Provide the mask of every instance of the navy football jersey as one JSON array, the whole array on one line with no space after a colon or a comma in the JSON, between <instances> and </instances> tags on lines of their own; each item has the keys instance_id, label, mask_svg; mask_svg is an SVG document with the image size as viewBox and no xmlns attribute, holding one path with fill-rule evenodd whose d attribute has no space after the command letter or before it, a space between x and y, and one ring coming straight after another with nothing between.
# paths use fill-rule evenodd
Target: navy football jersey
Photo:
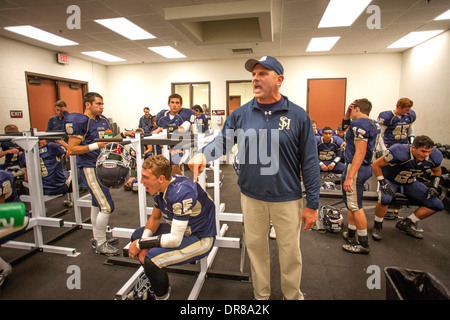
<instances>
[{"instance_id":1,"label":"navy football jersey","mask_svg":"<svg viewBox=\"0 0 450 320\"><path fill-rule=\"evenodd\" d=\"M193 123L195 119L195 116L193 111L189 109L187 109L181 108L177 114L173 116L170 114L170 110L163 110L158 113L156 117L156 123L158 127L162 127L163 128L170 124L174 124L178 126L181 126L184 122L189 121L187 122Z\"/></svg>"},{"instance_id":2,"label":"navy football jersey","mask_svg":"<svg viewBox=\"0 0 450 320\"><path fill-rule=\"evenodd\" d=\"M402 184L409 184L414 182L418 176L422 175L422 173L428 169L439 167L443 159L442 153L437 149L433 147L431 154L423 161L416 161L411 152L411 145L395 144L386 151L384 158L389 164L388 166L382 167L383 176L390 181Z\"/></svg>"},{"instance_id":3,"label":"navy football jersey","mask_svg":"<svg viewBox=\"0 0 450 320\"><path fill-rule=\"evenodd\" d=\"M21 201L16 190L14 182L14 177L12 173L4 170L0 170L0 196L4 196L5 197L5 201L6 203L13 202L21 202Z\"/></svg>"},{"instance_id":4,"label":"navy football jersey","mask_svg":"<svg viewBox=\"0 0 450 320\"><path fill-rule=\"evenodd\" d=\"M323 137L317 136L316 137L318 154L319 156L319 161L331 161L335 159L336 157L340 155L341 147L343 141L340 137L336 136L331 137L331 138L330 142L326 143L323 141Z\"/></svg>"},{"instance_id":5,"label":"navy football jersey","mask_svg":"<svg viewBox=\"0 0 450 320\"><path fill-rule=\"evenodd\" d=\"M216 235L215 206L213 201L207 192L205 192L199 184L184 176L178 175L173 175L171 180L164 194L159 193L153 196L155 203L155 208L159 208L166 222L171 223L173 219L182 220L188 220L188 226L185 235L195 235L199 237L211 237Z\"/></svg>"},{"instance_id":6,"label":"navy football jersey","mask_svg":"<svg viewBox=\"0 0 450 320\"><path fill-rule=\"evenodd\" d=\"M15 143L11 141L3 141L1 144L3 152L12 149L17 149L21 152L17 153L9 153L5 155L5 161L3 167L7 170L8 168L17 169L16 167L22 167L20 161L19 162L20 155L24 150L19 146Z\"/></svg>"},{"instance_id":7,"label":"navy football jersey","mask_svg":"<svg viewBox=\"0 0 450 320\"><path fill-rule=\"evenodd\" d=\"M200 114L196 117L195 122L196 126L197 124L197 131L200 133L204 133L210 130L210 119L204 114Z\"/></svg>"},{"instance_id":8,"label":"navy football jersey","mask_svg":"<svg viewBox=\"0 0 450 320\"><path fill-rule=\"evenodd\" d=\"M387 148L395 143L408 144L408 130L411 125L416 119L416 115L414 111L410 109L410 112L403 116L399 116L395 115L393 111L385 111L380 113L378 117L378 123L381 125L386 127L383 137L382 137Z\"/></svg>"},{"instance_id":9,"label":"navy football jersey","mask_svg":"<svg viewBox=\"0 0 450 320\"><path fill-rule=\"evenodd\" d=\"M381 130L377 122L373 120L366 118L358 118L360 119L353 120L350 125L346 134L346 143L344 155L346 165L351 163L355 153L355 140L363 140L367 142L367 147L366 154L363 161L362 165L370 165L372 161L373 153L375 147L378 141L377 140Z\"/></svg>"},{"instance_id":10,"label":"navy football jersey","mask_svg":"<svg viewBox=\"0 0 450 320\"><path fill-rule=\"evenodd\" d=\"M77 113L72 113L65 118L65 132L70 137L72 136L81 139L81 145L88 145L95 142L94 139L102 139L106 130L110 128L108 119L104 115L97 116L95 120L83 114ZM77 155L77 167L95 167L97 159L101 151L102 150L98 149L81 155Z\"/></svg>"}]
</instances>

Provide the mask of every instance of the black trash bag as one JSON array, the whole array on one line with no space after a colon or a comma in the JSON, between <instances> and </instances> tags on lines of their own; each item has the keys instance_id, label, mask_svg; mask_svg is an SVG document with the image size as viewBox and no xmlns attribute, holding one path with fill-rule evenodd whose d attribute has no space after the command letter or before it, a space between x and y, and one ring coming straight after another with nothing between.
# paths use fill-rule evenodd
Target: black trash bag
<instances>
[{"instance_id":1,"label":"black trash bag","mask_svg":"<svg viewBox=\"0 0 450 320\"><path fill-rule=\"evenodd\" d=\"M386 267L384 270L386 278L386 300L450 300L450 292L431 274L422 271L414 270L398 267Z\"/></svg>"}]
</instances>

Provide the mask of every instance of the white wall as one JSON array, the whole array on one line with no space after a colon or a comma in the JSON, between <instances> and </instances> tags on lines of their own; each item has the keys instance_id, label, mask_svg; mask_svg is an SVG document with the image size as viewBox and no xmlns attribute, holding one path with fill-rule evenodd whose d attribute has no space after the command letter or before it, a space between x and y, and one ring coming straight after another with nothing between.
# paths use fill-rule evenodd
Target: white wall
<instances>
[{"instance_id":1,"label":"white wall","mask_svg":"<svg viewBox=\"0 0 450 320\"><path fill-rule=\"evenodd\" d=\"M30 72L85 81L89 81L89 89L106 95L107 87L106 66L71 57L69 57L69 65L61 65L56 62L56 52L25 44L11 39L0 37L0 133L3 134L5 125L10 124L16 124L20 131L28 131L30 127L26 80L25 72ZM15 119L10 119L10 110L22 110L23 114L23 118Z\"/></svg>"},{"instance_id":2,"label":"white wall","mask_svg":"<svg viewBox=\"0 0 450 320\"><path fill-rule=\"evenodd\" d=\"M450 43L450 30L440 35L403 53L401 78L400 95L408 97L414 101L413 109L416 111L418 119L415 124L415 131L416 135L427 135L435 141L444 144L450 144Z\"/></svg>"},{"instance_id":3,"label":"white wall","mask_svg":"<svg viewBox=\"0 0 450 320\"><path fill-rule=\"evenodd\" d=\"M89 81L89 90L101 93L105 98L105 116L113 118L121 128L136 128L144 106L149 106L153 115L167 106L167 98L170 94L171 82L211 82L211 110L226 110L226 80L248 80L252 77L244 68L245 59L218 60L111 66L105 66L69 56L69 65L56 64L55 52L25 44L0 36L0 132L8 122L17 124L20 130L29 130L29 119L25 77L25 71L85 81ZM450 32L447 32L403 53L329 56L279 57L285 69L285 79L281 91L293 101L306 109L308 78L326 78L343 77L347 78L347 104L357 98L365 97L372 101L373 107L371 118L375 119L381 111L393 109L398 98L408 95L414 102L414 109L419 116L416 126L417 133L428 135L437 142L446 143L450 128L447 124L449 112L447 108L450 104L449 89L449 74ZM9 110L22 110L25 116L21 119L9 119Z\"/></svg>"},{"instance_id":4,"label":"white wall","mask_svg":"<svg viewBox=\"0 0 450 320\"><path fill-rule=\"evenodd\" d=\"M110 66L107 70L109 101L105 101L106 105L111 107L104 112L120 123L121 128L135 128L144 106L150 107L151 113L156 114L159 110L167 108L167 98L170 94L171 82L188 82L211 81L211 110L226 110L226 80L251 80L251 75L244 67L245 59L234 59L232 60L220 60L185 62L173 62L154 64ZM285 69L285 80L280 91L294 102L306 109L307 93L307 78L328 78L343 77L347 78L347 103L355 99L365 97L372 101L373 105L372 118L376 118L378 113L394 106L398 98L401 70L401 54L360 55L326 56L292 57L283 57L279 58Z\"/></svg>"}]
</instances>

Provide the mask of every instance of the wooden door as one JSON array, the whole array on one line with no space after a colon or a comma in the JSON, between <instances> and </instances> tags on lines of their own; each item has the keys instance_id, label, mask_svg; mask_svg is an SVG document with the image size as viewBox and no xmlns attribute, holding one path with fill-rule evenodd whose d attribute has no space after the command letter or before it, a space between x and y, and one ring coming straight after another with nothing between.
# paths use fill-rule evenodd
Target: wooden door
<instances>
[{"instance_id":1,"label":"wooden door","mask_svg":"<svg viewBox=\"0 0 450 320\"><path fill-rule=\"evenodd\" d=\"M329 125L333 129L337 129L342 120L345 110L346 88L346 78L335 78L333 79L308 79L307 106L307 111L311 120L316 120L318 129Z\"/></svg>"},{"instance_id":2,"label":"wooden door","mask_svg":"<svg viewBox=\"0 0 450 320\"><path fill-rule=\"evenodd\" d=\"M70 113L83 113L83 93L82 86L78 84L71 83L64 81L58 81L59 85L60 96L60 100L64 100L67 105L67 111Z\"/></svg>"},{"instance_id":3,"label":"wooden door","mask_svg":"<svg viewBox=\"0 0 450 320\"><path fill-rule=\"evenodd\" d=\"M230 96L229 99L229 106L228 115L230 114L236 109L241 106L241 96Z\"/></svg>"},{"instance_id":4,"label":"wooden door","mask_svg":"<svg viewBox=\"0 0 450 320\"><path fill-rule=\"evenodd\" d=\"M48 122L51 117L55 115L55 109L54 105L57 97L55 80L39 79L28 79L27 83L27 87L29 103L30 124L32 129L36 129L39 131L46 131Z\"/></svg>"},{"instance_id":5,"label":"wooden door","mask_svg":"<svg viewBox=\"0 0 450 320\"><path fill-rule=\"evenodd\" d=\"M88 86L87 82L61 78L38 74L26 73L28 101L29 105L30 123L31 129L35 129L38 131L46 131L48 122L51 117L55 115L55 107L54 105L57 100L64 100L67 105L67 111L70 113L83 113L83 95L87 92Z\"/></svg>"}]
</instances>

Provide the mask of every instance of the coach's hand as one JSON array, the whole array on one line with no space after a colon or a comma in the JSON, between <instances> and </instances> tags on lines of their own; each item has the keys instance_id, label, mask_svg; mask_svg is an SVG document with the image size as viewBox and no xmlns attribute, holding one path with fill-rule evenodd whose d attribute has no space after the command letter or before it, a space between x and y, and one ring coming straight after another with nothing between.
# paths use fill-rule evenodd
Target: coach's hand
<instances>
[{"instance_id":1,"label":"coach's hand","mask_svg":"<svg viewBox=\"0 0 450 320\"><path fill-rule=\"evenodd\" d=\"M302 213L302 220L304 225L303 230L305 230L313 228L318 217L318 212L317 210L306 207L305 207Z\"/></svg>"}]
</instances>

